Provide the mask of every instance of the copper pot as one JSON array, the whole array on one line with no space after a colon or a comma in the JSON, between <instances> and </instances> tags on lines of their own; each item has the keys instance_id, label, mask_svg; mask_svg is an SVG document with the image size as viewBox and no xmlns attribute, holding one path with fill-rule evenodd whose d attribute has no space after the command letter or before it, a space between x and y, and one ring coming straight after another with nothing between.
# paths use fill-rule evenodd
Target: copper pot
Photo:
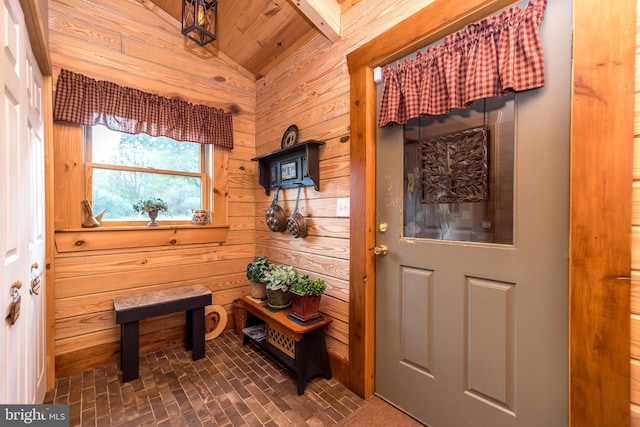
<instances>
[{"instance_id":1,"label":"copper pot","mask_svg":"<svg viewBox=\"0 0 640 427\"><path fill-rule=\"evenodd\" d=\"M276 187L274 195L274 198L270 207L266 210L265 215L266 223L271 230L271 231L278 232L284 231L287 227L285 214L283 209L277 204L280 187Z\"/></svg>"},{"instance_id":2,"label":"copper pot","mask_svg":"<svg viewBox=\"0 0 640 427\"><path fill-rule=\"evenodd\" d=\"M307 224L305 219L298 211L298 207L300 196L301 187L298 187L298 192L296 202L295 209L293 213L287 220L287 224L286 226L290 233L296 238L300 237L304 238L307 234Z\"/></svg>"}]
</instances>

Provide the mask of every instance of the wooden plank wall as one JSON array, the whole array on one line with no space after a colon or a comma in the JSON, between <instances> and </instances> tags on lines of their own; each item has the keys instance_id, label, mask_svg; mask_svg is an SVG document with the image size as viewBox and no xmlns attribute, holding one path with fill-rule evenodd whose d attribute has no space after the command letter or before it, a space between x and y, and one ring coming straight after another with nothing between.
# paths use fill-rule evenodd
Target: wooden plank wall
<instances>
[{"instance_id":1,"label":"wooden plank wall","mask_svg":"<svg viewBox=\"0 0 640 427\"><path fill-rule=\"evenodd\" d=\"M635 100L634 143L633 168L632 219L632 262L631 285L631 411L631 427L640 427L640 69L638 65L640 60L640 42L638 38L640 34L640 6L636 11L636 39Z\"/></svg>"},{"instance_id":2,"label":"wooden plank wall","mask_svg":"<svg viewBox=\"0 0 640 427\"><path fill-rule=\"evenodd\" d=\"M119 357L119 329L115 323L112 299L119 295L201 282L213 291L213 304L221 304L229 313L228 329L233 326L232 301L250 291L244 269L255 253L255 220L256 164L250 160L255 154L255 81L252 75L210 48L201 48L181 35L178 21L171 24L141 2L130 0L51 0L49 6L50 48L55 82L61 68L169 97L175 96L234 112L234 132L235 148L229 152L227 160L229 229L225 243L202 243L152 246L73 252L56 251L52 289L55 295L55 355L56 377L66 376L90 368L117 361ZM57 123L54 127L54 176L55 230L80 228L82 214L80 202L84 197L82 131L79 126ZM177 314L141 322L141 353L183 342L183 315ZM215 160L224 162L226 156L218 156Z\"/></svg>"},{"instance_id":3,"label":"wooden plank wall","mask_svg":"<svg viewBox=\"0 0 640 427\"><path fill-rule=\"evenodd\" d=\"M271 200L260 188L256 193L256 232L257 253L266 255L275 262L293 265L302 273L327 280L328 289L321 303L321 310L330 315L334 320L328 332L328 345L331 355L339 359L332 367L337 378L346 380L349 357L349 244L350 218L337 213L339 199L350 197L350 92L350 79L345 56L358 46L426 6L430 2L392 1L354 1L342 17L342 37L332 44L321 35L313 39L302 49L279 65L258 81L256 117L256 148L259 155L278 149L284 132L293 123L299 128L299 141L313 139L327 142L320 149L320 192L308 186L301 194L300 213L308 218L309 236L304 239L294 239L287 233L271 233L264 222L264 211L270 206ZM279 202L289 216L294 208L297 190L289 189L280 193Z\"/></svg>"}]
</instances>

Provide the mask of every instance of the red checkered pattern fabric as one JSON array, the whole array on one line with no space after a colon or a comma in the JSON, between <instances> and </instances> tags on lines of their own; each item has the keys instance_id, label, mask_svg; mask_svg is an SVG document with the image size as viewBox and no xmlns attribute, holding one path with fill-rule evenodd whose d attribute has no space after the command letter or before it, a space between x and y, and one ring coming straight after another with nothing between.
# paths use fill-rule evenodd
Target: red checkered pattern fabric
<instances>
[{"instance_id":1,"label":"red checkered pattern fabric","mask_svg":"<svg viewBox=\"0 0 640 427\"><path fill-rule=\"evenodd\" d=\"M424 115L437 115L446 113L454 108L466 108L476 99L503 95L509 92L517 92L544 86L545 81L543 49L539 31L546 7L547 0L531 0L524 9L517 6L468 26L460 31L445 37L443 45L429 47L426 52L418 51L416 58L397 63L395 69L388 64L383 71L383 89L378 121L380 127L406 123L408 119Z\"/></svg>"},{"instance_id":2,"label":"red checkered pattern fabric","mask_svg":"<svg viewBox=\"0 0 640 427\"><path fill-rule=\"evenodd\" d=\"M232 115L219 109L203 105L197 105L175 98L167 98L105 81L97 81L80 74L62 69L57 82L54 111L54 120L66 121L89 126L101 124L112 130L132 134L145 133L151 136L165 136L180 141L189 141L204 144L212 144L230 149L233 149L233 130Z\"/></svg>"}]
</instances>

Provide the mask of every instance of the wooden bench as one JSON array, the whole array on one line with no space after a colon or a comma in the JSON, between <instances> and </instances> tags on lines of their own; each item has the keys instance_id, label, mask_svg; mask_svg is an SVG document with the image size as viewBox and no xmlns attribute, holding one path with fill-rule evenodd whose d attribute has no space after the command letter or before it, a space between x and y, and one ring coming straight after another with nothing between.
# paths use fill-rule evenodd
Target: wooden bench
<instances>
[{"instance_id":1,"label":"wooden bench","mask_svg":"<svg viewBox=\"0 0 640 427\"><path fill-rule=\"evenodd\" d=\"M266 325L266 334L264 339L255 339L245 334L243 338L243 345L247 344L252 340L263 350L279 362L296 376L298 395L302 395L308 381L314 377L319 376L329 380L332 376L325 339L325 332L332 320L325 318L307 325L302 325L292 320L287 316L292 312L291 308L274 312L267 308L266 302L257 301L247 295L242 299L247 314L244 327L249 327L262 324Z\"/></svg>"},{"instance_id":2,"label":"wooden bench","mask_svg":"<svg viewBox=\"0 0 640 427\"><path fill-rule=\"evenodd\" d=\"M121 367L123 374L122 382L126 382L138 378L139 374L139 320L182 311L186 311L186 350L192 350L193 361L205 357L205 306L210 305L212 300L211 291L201 285L194 285L130 295L114 298L114 306L116 314L116 323L121 325Z\"/></svg>"}]
</instances>

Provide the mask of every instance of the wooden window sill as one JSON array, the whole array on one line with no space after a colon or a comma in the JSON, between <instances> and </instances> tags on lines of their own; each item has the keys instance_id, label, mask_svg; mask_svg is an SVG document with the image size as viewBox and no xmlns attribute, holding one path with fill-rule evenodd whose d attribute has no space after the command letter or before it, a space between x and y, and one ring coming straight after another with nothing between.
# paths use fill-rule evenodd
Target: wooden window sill
<instances>
[{"instance_id":1,"label":"wooden window sill","mask_svg":"<svg viewBox=\"0 0 640 427\"><path fill-rule=\"evenodd\" d=\"M137 226L128 226L106 227L56 230L55 235L55 244L58 252L76 252L98 250L136 248L142 247L175 246L212 243L225 243L229 226L209 226L185 225L161 225L157 227Z\"/></svg>"}]
</instances>

